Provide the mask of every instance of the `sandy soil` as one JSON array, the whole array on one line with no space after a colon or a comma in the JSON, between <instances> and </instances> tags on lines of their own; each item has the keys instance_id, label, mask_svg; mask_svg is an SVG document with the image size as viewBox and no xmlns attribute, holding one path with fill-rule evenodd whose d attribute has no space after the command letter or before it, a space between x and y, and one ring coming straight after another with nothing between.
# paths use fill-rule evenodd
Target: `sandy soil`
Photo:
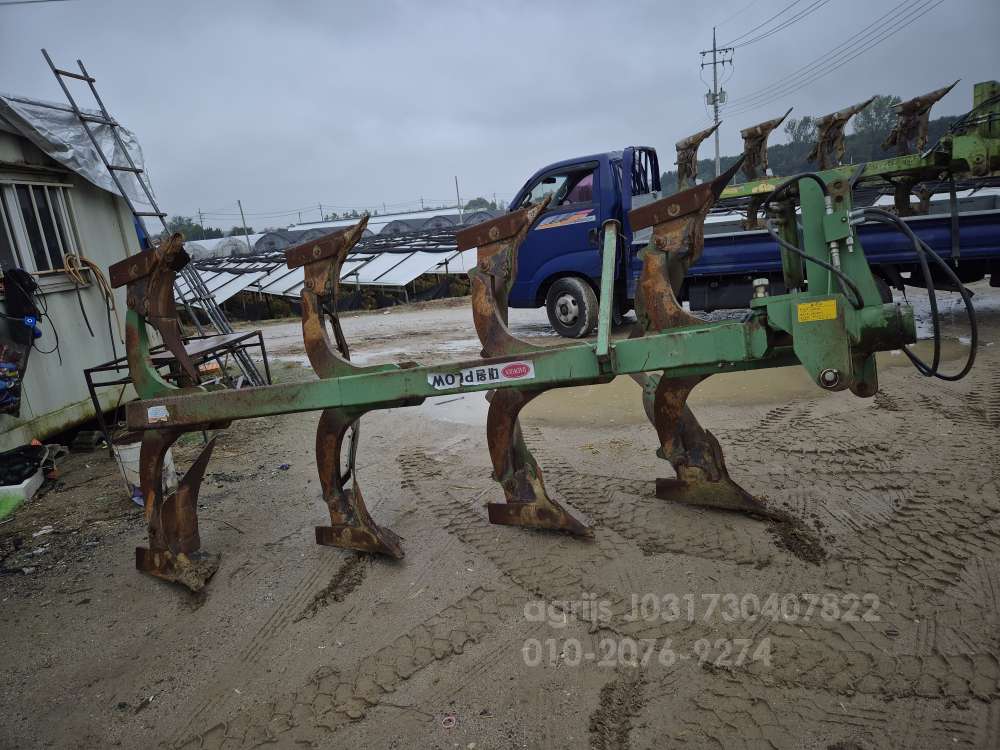
<instances>
[{"instance_id":1,"label":"sandy soil","mask_svg":"<svg viewBox=\"0 0 1000 750\"><path fill-rule=\"evenodd\" d=\"M825 560L811 564L783 550L766 522L657 500L653 480L673 473L654 453L656 441L631 381L545 394L524 412L524 431L552 494L595 527L594 541L489 525L483 505L503 497L489 477L482 396L431 398L423 406L365 416L359 477L374 518L403 535L407 558L398 563L314 545L312 527L326 522L311 452L317 413L238 423L222 435L200 495L203 545L224 555L220 570L201 596L138 574L132 567L133 548L145 541L141 511L129 503L113 462L102 453L75 454L61 463L61 480L0 528L1 747L180 747L562 748L998 748L1000 742L1000 292L977 284L983 331L979 363L971 377L956 385L923 379L897 353L882 357L880 392L870 401L819 391L796 369L716 376L695 391L692 408L721 441L734 479L795 515L818 533ZM345 331L360 361L445 361L479 352L465 302L345 318ZM280 378L307 378L297 323L265 326ZM512 311L512 324L518 334L555 344L539 311ZM948 360L954 369L966 349L958 314L947 312ZM193 435L175 450L178 465L193 459L199 440Z\"/></svg>"}]
</instances>

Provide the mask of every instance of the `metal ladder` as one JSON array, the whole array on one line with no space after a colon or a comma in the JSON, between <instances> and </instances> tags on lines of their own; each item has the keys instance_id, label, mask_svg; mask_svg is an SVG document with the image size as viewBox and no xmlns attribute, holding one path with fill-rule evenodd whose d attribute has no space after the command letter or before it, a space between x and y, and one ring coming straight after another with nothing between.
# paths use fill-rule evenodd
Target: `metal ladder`
<instances>
[{"instance_id":1,"label":"metal ladder","mask_svg":"<svg viewBox=\"0 0 1000 750\"><path fill-rule=\"evenodd\" d=\"M144 170L136 166L119 133L119 124L111 117L95 87L96 80L88 74L82 61L78 60L79 73L57 68L44 48L42 53L66 97L75 115L83 126L112 179L136 220L144 227L143 217L157 217L165 231L169 231L165 222L166 214L161 212L149 186L143 176ZM187 290L182 289L179 284L175 284L175 293L182 303L199 334L206 335L205 328L194 310L193 305L200 307L209 319L209 323L218 334L233 334L232 326L197 272L190 263L181 271L179 275L187 285ZM91 122L109 126L118 148L125 157L127 165L112 164L103 152L91 127ZM69 78L86 82L101 112L100 116L85 113L79 108L64 79ZM119 173L132 173L153 209L149 211L138 211L126 191L119 177ZM248 383L257 386L267 384L243 347L234 351L234 358Z\"/></svg>"}]
</instances>

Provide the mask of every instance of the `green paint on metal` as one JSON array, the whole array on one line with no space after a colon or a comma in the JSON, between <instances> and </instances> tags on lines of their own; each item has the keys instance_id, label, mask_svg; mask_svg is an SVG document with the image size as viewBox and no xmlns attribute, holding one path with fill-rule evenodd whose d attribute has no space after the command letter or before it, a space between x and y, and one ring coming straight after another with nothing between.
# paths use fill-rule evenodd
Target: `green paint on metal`
<instances>
[{"instance_id":1,"label":"green paint on metal","mask_svg":"<svg viewBox=\"0 0 1000 750\"><path fill-rule=\"evenodd\" d=\"M610 343L610 331L614 301L614 282L618 243L619 223L613 219L603 223L603 249L597 346L596 351L598 357L603 358L608 355Z\"/></svg>"}]
</instances>

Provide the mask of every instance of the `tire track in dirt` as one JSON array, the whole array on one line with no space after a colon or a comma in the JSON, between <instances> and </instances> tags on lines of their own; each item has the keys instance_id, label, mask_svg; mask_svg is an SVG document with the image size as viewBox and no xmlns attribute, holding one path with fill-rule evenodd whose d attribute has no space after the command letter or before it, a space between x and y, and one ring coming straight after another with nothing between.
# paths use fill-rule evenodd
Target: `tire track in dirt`
<instances>
[{"instance_id":1,"label":"tire track in dirt","mask_svg":"<svg viewBox=\"0 0 1000 750\"><path fill-rule=\"evenodd\" d=\"M673 620L629 621L624 617L630 608L626 592L616 590L601 583L606 563L622 552L614 537L598 534L596 544L603 548L599 557L593 555L594 544L574 537L561 537L551 533L491 526L484 514L477 512L465 501L453 497L447 488L452 484L450 473L464 479L467 475L459 456L441 449L430 451L415 450L399 456L406 487L421 499L421 505L440 519L445 530L454 534L488 558L517 584L559 609L562 602L579 600L585 591L610 604L610 617L599 622L601 631L621 637L660 639L670 639L678 649L687 648L704 633L700 620L683 618ZM534 454L546 458L543 471L556 465L556 474L575 477L556 457L546 455L544 435L536 428L527 428L526 437ZM718 637L757 638L769 625L761 620L747 628L746 622L719 629ZM782 589L795 568L784 565L775 576L775 588Z\"/></svg>"},{"instance_id":2,"label":"tire track in dirt","mask_svg":"<svg viewBox=\"0 0 1000 750\"><path fill-rule=\"evenodd\" d=\"M298 622L305 619L310 619L332 602L341 602L362 583L372 562L372 555L364 553L357 553L343 565L337 571L327 585L315 594L312 600L292 622Z\"/></svg>"},{"instance_id":3,"label":"tire track in dirt","mask_svg":"<svg viewBox=\"0 0 1000 750\"><path fill-rule=\"evenodd\" d=\"M777 749L809 747L842 748L987 747L978 743L986 710L982 707L949 710L947 718L941 718L933 702L917 698L904 699L904 704L886 704L865 698L836 696L813 690L777 691L731 679L723 679L678 701L667 693L651 701L644 714L645 728L635 736L641 746L689 745L719 747L736 750L765 747ZM909 721L900 721L900 713L909 717Z\"/></svg>"},{"instance_id":4,"label":"tire track in dirt","mask_svg":"<svg viewBox=\"0 0 1000 750\"><path fill-rule=\"evenodd\" d=\"M911 410L900 409L893 441L885 441L886 424L869 421L862 409L817 418L802 416L778 434L763 429L752 442L741 446L731 464L754 466L754 482L765 482L775 488L771 498L788 503L796 514L814 517L837 539L831 552L844 568L853 568L853 578L863 578L869 568L887 576L902 576L930 592L941 592L954 585L972 555L997 550L1000 540L988 525L998 509L996 488L971 487L968 478L989 475L991 461L975 463L996 441L996 430L977 418L977 410L966 408L969 400L927 384L912 375L919 403ZM945 430L944 439L934 437L932 452L929 439ZM774 467L775 456L780 456L781 466Z\"/></svg>"},{"instance_id":5,"label":"tire track in dirt","mask_svg":"<svg viewBox=\"0 0 1000 750\"><path fill-rule=\"evenodd\" d=\"M965 517L959 524L954 521L955 504L938 502L918 492L907 498L907 477L912 484L912 473L898 467L914 461L902 446L865 438L855 421L864 421L864 412L814 421L839 426L828 446L784 451L791 459L824 467L829 475L849 477L852 485L873 485L872 494L890 496L882 508L873 513L870 500L852 517L854 534L839 553L842 560L833 562L828 578L830 589L851 591L851 581L863 581L867 591L874 583L884 591L892 591L892 581L901 573L919 584L925 597L939 595L955 585L973 554L997 548L997 538L989 523L997 513L989 507L976 508L976 497L958 505ZM762 623L753 636L771 635L777 650L793 655L763 680L776 678L791 687L805 685L841 693L857 692L891 696L934 695L988 699L998 691L998 661L993 653L964 649L942 652L937 641L937 620L933 613L917 619L913 653L882 658L898 648L881 629L862 623L841 622L809 628L812 637L804 636L803 628ZM544 448L544 439L532 440L532 449L546 460L542 464L573 504L603 519L626 519L616 530L628 537L630 529L656 527L648 521L629 518L624 504L594 503L595 489L601 490L601 478L575 473ZM856 556L859 570L849 572L840 564ZM873 556L897 565L871 566ZM884 681L875 676L875 665L886 673ZM919 473L936 477L936 466ZM809 665L801 675L795 664ZM856 439L839 438L840 430Z\"/></svg>"},{"instance_id":6,"label":"tire track in dirt","mask_svg":"<svg viewBox=\"0 0 1000 750\"><path fill-rule=\"evenodd\" d=\"M314 605L317 610L336 598L328 598L320 604L316 601L342 577L353 578L357 575L356 571L360 566L360 577L350 590L359 585L364 575L364 567L359 565L356 556L342 562L341 556L331 555L322 557L315 567L304 574L282 602L275 605L274 610L240 651L237 663L237 671L258 662L263 654L278 641L277 636L290 625L315 613L306 615ZM230 696L213 690L212 694L192 711L188 719L173 733L171 741L175 742L180 738L189 736L193 727L197 726L202 717L214 715ZM306 603L310 594L318 584L324 574L332 574L332 582L313 597L312 603ZM276 546L277 542L265 546ZM298 617L292 617L297 611Z\"/></svg>"},{"instance_id":7,"label":"tire track in dirt","mask_svg":"<svg viewBox=\"0 0 1000 750\"><path fill-rule=\"evenodd\" d=\"M459 462L434 457L436 453L413 448L400 454L399 460L407 489L419 498L421 508L433 515L443 530L454 535L488 559L517 585L571 616L570 608L586 594L608 603L609 618L600 620L600 627L616 635L648 638L676 636L693 625L680 619L673 622L626 620L632 605L623 594L610 588L603 581L608 563L621 557L616 541L598 533L593 541L550 532L491 525L484 511L472 504L477 501L453 495L449 488L454 484L448 474L469 482L467 468ZM497 486L485 478L485 487Z\"/></svg>"},{"instance_id":8,"label":"tire track in dirt","mask_svg":"<svg viewBox=\"0 0 1000 750\"><path fill-rule=\"evenodd\" d=\"M276 603L271 615L248 642L240 656L244 662L257 662L269 646L273 645L277 636L293 623L293 619L305 610L306 606L318 583L324 576L333 576L338 568L348 564L349 560L345 561L343 555L333 553L329 555L322 555L315 567L306 571L297 584L293 586L282 602Z\"/></svg>"},{"instance_id":9,"label":"tire track in dirt","mask_svg":"<svg viewBox=\"0 0 1000 750\"><path fill-rule=\"evenodd\" d=\"M977 734L977 747L983 750L993 750L1000 746L1000 701L995 701L990 704L984 721Z\"/></svg>"},{"instance_id":10,"label":"tire track in dirt","mask_svg":"<svg viewBox=\"0 0 1000 750\"><path fill-rule=\"evenodd\" d=\"M643 672L638 669L625 669L616 673L615 677L605 684L600 691L598 707L590 714L589 725L589 745L592 750L628 750L630 746L630 736L632 729L632 720L641 713L646 701L646 680Z\"/></svg>"},{"instance_id":11,"label":"tire track in dirt","mask_svg":"<svg viewBox=\"0 0 1000 750\"><path fill-rule=\"evenodd\" d=\"M387 695L396 691L403 682L428 665L461 655L465 648L496 632L507 622L522 614L523 605L513 593L478 587L469 594L423 621L385 647L364 658L353 668L338 670L324 665L316 669L304 686L256 709L239 711L229 720L218 723L174 746L183 750L217 750L258 746L267 743L275 743L281 747L328 743L332 734L348 722L360 720Z\"/></svg>"},{"instance_id":12,"label":"tire track in dirt","mask_svg":"<svg viewBox=\"0 0 1000 750\"><path fill-rule=\"evenodd\" d=\"M774 553L775 547L764 534L756 534L756 522L734 525L725 513L674 504L655 497L655 477L645 480L632 480L619 477L579 472L549 448L549 442L541 428L529 426L522 429L530 448L537 458L548 485L554 488L574 506L584 511L595 520L636 545L644 555L679 554L714 560L724 560L742 564L755 564L767 559ZM678 523L678 516L682 516L692 523Z\"/></svg>"}]
</instances>

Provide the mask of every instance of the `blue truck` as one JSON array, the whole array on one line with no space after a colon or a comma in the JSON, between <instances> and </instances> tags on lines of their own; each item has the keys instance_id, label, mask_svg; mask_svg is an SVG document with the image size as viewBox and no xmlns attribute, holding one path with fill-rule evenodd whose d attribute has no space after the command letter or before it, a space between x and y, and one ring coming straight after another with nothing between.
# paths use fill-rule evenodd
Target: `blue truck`
<instances>
[{"instance_id":1,"label":"blue truck","mask_svg":"<svg viewBox=\"0 0 1000 750\"><path fill-rule=\"evenodd\" d=\"M625 252L619 252L615 280L616 318L631 310L642 263L639 253L648 242L649 230L633 233L628 223L629 210L662 197L658 157L654 148L637 146L553 163L533 174L516 195L509 210L521 209L552 195L549 207L537 220L519 249L517 274L509 296L510 307L546 308L550 323L561 336L576 338L588 335L596 325L601 272L600 229L606 219L621 221ZM704 255L690 270L680 296L694 310L738 309L749 306L753 279L768 277L773 294L784 292L779 251L765 230L744 231L739 212L710 215L706 222ZM1000 286L1000 196L985 194L960 199L958 217L952 217L948 200L931 202L928 214L907 218L908 225L941 256L954 259L961 281L968 283L989 277L992 286ZM917 259L907 238L882 224L859 227L859 238L887 300L891 298L890 288L918 283Z\"/></svg>"}]
</instances>

